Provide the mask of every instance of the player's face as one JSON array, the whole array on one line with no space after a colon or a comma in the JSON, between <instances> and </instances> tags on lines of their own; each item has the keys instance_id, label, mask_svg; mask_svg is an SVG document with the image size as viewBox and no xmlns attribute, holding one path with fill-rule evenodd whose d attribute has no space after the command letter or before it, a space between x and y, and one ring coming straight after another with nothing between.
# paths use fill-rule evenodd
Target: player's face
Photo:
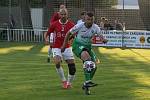
<instances>
[{"instance_id":1,"label":"player's face","mask_svg":"<svg viewBox=\"0 0 150 100\"><path fill-rule=\"evenodd\" d=\"M94 22L94 15L93 17L89 17L87 14L85 18L85 23L87 28L90 28Z\"/></svg>"},{"instance_id":2,"label":"player's face","mask_svg":"<svg viewBox=\"0 0 150 100\"><path fill-rule=\"evenodd\" d=\"M60 13L61 19L63 20L67 20L68 14L69 13L65 10L61 10Z\"/></svg>"}]
</instances>

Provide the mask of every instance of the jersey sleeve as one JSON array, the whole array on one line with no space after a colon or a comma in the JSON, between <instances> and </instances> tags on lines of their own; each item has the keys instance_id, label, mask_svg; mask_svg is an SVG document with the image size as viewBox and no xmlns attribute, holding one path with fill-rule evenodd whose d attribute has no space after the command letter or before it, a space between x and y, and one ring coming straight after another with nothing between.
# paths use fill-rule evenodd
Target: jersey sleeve
<instances>
[{"instance_id":1,"label":"jersey sleeve","mask_svg":"<svg viewBox=\"0 0 150 100\"><path fill-rule=\"evenodd\" d=\"M60 17L58 13L59 12L57 12L53 14L51 18L49 23L50 25L56 21L59 20L59 16Z\"/></svg>"},{"instance_id":2,"label":"jersey sleeve","mask_svg":"<svg viewBox=\"0 0 150 100\"><path fill-rule=\"evenodd\" d=\"M96 36L98 36L102 41L104 38L104 36L103 36L100 28L97 24L96 32Z\"/></svg>"},{"instance_id":3,"label":"jersey sleeve","mask_svg":"<svg viewBox=\"0 0 150 100\"><path fill-rule=\"evenodd\" d=\"M81 27L83 23L79 23L81 24L77 24L68 31L72 34L73 34L78 32Z\"/></svg>"},{"instance_id":4,"label":"jersey sleeve","mask_svg":"<svg viewBox=\"0 0 150 100\"><path fill-rule=\"evenodd\" d=\"M96 34L100 36L101 34L102 36L101 31L101 30L99 26L97 25L95 29L96 29Z\"/></svg>"}]
</instances>

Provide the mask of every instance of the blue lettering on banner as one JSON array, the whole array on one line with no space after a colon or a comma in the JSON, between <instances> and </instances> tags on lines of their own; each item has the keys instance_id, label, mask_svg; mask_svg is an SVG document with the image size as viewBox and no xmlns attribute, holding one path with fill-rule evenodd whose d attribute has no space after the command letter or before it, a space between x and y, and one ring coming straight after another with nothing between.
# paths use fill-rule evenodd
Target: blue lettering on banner
<instances>
[{"instance_id":1,"label":"blue lettering on banner","mask_svg":"<svg viewBox=\"0 0 150 100\"><path fill-rule=\"evenodd\" d=\"M130 35L144 35L144 33L142 32L130 32Z\"/></svg>"},{"instance_id":2,"label":"blue lettering on banner","mask_svg":"<svg viewBox=\"0 0 150 100\"><path fill-rule=\"evenodd\" d=\"M150 33L146 33L146 35L150 35Z\"/></svg>"},{"instance_id":3,"label":"blue lettering on banner","mask_svg":"<svg viewBox=\"0 0 150 100\"><path fill-rule=\"evenodd\" d=\"M131 39L136 39L136 37L131 37Z\"/></svg>"},{"instance_id":4,"label":"blue lettering on banner","mask_svg":"<svg viewBox=\"0 0 150 100\"><path fill-rule=\"evenodd\" d=\"M150 48L150 31L124 31L126 32L118 31L102 31L101 33L103 34L106 39L108 39L108 43L104 44L102 44L99 42L97 41L100 41L96 39L97 46L105 46L118 47L122 47L124 45L127 47L142 48ZM145 41L144 43L140 43L139 40L141 36L144 36L145 37Z\"/></svg>"}]
</instances>

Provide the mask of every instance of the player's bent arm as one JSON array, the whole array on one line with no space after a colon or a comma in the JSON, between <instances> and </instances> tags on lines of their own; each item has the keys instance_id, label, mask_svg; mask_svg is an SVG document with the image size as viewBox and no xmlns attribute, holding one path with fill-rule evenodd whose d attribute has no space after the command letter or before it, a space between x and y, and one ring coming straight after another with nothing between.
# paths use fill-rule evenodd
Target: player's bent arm
<instances>
[{"instance_id":1,"label":"player's bent arm","mask_svg":"<svg viewBox=\"0 0 150 100\"><path fill-rule=\"evenodd\" d=\"M44 32L44 39L46 39L46 36L47 32Z\"/></svg>"},{"instance_id":2,"label":"player's bent arm","mask_svg":"<svg viewBox=\"0 0 150 100\"><path fill-rule=\"evenodd\" d=\"M62 46L61 49L62 52L64 52L66 45L68 42L69 38L72 33L69 31L66 35Z\"/></svg>"},{"instance_id":3,"label":"player's bent arm","mask_svg":"<svg viewBox=\"0 0 150 100\"><path fill-rule=\"evenodd\" d=\"M104 38L103 34L102 33L102 29L101 31L100 27L96 27L96 32L97 34L104 44L108 42L108 40Z\"/></svg>"},{"instance_id":4,"label":"player's bent arm","mask_svg":"<svg viewBox=\"0 0 150 100\"><path fill-rule=\"evenodd\" d=\"M105 38L104 37L101 33L99 33L97 34L104 44L108 42L109 41Z\"/></svg>"}]
</instances>

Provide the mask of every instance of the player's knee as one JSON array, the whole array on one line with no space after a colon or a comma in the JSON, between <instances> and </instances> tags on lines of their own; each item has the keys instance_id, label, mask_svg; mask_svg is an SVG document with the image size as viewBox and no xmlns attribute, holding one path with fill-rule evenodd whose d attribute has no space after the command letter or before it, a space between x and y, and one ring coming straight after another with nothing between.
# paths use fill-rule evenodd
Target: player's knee
<instances>
[{"instance_id":1,"label":"player's knee","mask_svg":"<svg viewBox=\"0 0 150 100\"><path fill-rule=\"evenodd\" d=\"M81 55L81 59L84 61L89 60L91 60L91 58L88 52L89 51L82 51Z\"/></svg>"},{"instance_id":2,"label":"player's knee","mask_svg":"<svg viewBox=\"0 0 150 100\"><path fill-rule=\"evenodd\" d=\"M76 69L75 64L73 62L72 64L68 64L69 72L70 75L75 75Z\"/></svg>"},{"instance_id":3,"label":"player's knee","mask_svg":"<svg viewBox=\"0 0 150 100\"><path fill-rule=\"evenodd\" d=\"M54 63L56 64L61 63L61 57L59 56L55 56L54 59Z\"/></svg>"},{"instance_id":4,"label":"player's knee","mask_svg":"<svg viewBox=\"0 0 150 100\"><path fill-rule=\"evenodd\" d=\"M56 68L59 69L60 67L60 63L58 63L57 65L56 63Z\"/></svg>"}]
</instances>

